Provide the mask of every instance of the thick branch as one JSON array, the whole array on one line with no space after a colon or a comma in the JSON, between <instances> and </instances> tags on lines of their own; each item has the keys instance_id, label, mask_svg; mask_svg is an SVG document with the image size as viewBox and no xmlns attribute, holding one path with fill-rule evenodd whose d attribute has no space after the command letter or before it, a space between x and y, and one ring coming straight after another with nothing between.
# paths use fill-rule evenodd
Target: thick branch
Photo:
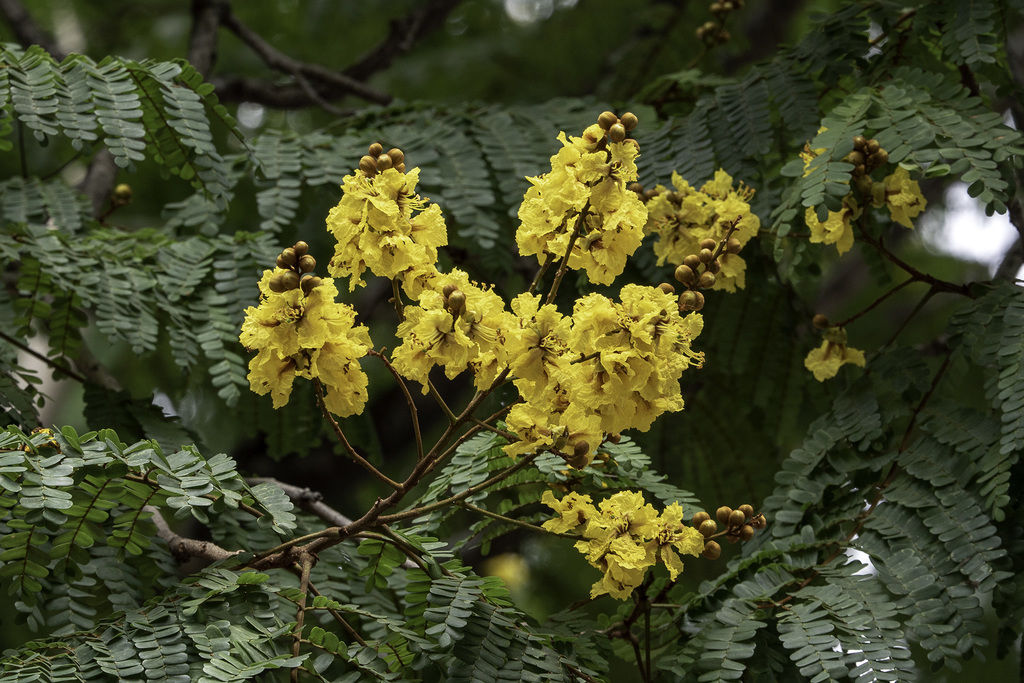
<instances>
[{"instance_id":1,"label":"thick branch","mask_svg":"<svg viewBox=\"0 0 1024 683\"><path fill-rule=\"evenodd\" d=\"M270 68L290 75L299 80L306 79L314 89L318 86L325 85L339 92L337 96L344 94L352 94L368 101L380 104L387 104L392 100L391 96L372 88L348 75L330 70L320 65L301 62L279 51L244 24L227 8L221 14L222 25L231 31L255 52ZM307 89L306 94L308 98L313 99L320 93L316 90L311 94Z\"/></svg>"},{"instance_id":2,"label":"thick branch","mask_svg":"<svg viewBox=\"0 0 1024 683\"><path fill-rule=\"evenodd\" d=\"M54 39L41 29L19 0L0 0L0 12L12 30L17 40L22 46L27 47L34 44L39 45L59 61L65 58L68 54L60 49Z\"/></svg>"},{"instance_id":3,"label":"thick branch","mask_svg":"<svg viewBox=\"0 0 1024 683\"><path fill-rule=\"evenodd\" d=\"M461 0L432 0L405 16L391 21L389 34L374 48L354 64L346 68L343 73L353 79L364 80L373 74L390 66L396 56L408 52L416 41L443 26L448 16L454 8L460 4Z\"/></svg>"},{"instance_id":4,"label":"thick branch","mask_svg":"<svg viewBox=\"0 0 1024 683\"><path fill-rule=\"evenodd\" d=\"M323 495L319 492L307 488L285 483L273 478L248 478L246 482L252 485L263 483L270 483L279 488L287 495L294 505L307 512L332 525L342 527L351 524L352 520L323 502Z\"/></svg>"},{"instance_id":5,"label":"thick branch","mask_svg":"<svg viewBox=\"0 0 1024 683\"><path fill-rule=\"evenodd\" d=\"M214 562L232 557L241 551L229 551L211 542L182 537L172 530L156 507L147 505L143 509L151 513L153 521L157 529L157 535L167 543L173 555L181 562L193 558Z\"/></svg>"},{"instance_id":6,"label":"thick branch","mask_svg":"<svg viewBox=\"0 0 1024 683\"><path fill-rule=\"evenodd\" d=\"M220 13L223 8L223 0L192 0L191 10L193 19L187 55L187 60L197 71L206 76L215 63L217 56L217 37L220 21Z\"/></svg>"}]
</instances>

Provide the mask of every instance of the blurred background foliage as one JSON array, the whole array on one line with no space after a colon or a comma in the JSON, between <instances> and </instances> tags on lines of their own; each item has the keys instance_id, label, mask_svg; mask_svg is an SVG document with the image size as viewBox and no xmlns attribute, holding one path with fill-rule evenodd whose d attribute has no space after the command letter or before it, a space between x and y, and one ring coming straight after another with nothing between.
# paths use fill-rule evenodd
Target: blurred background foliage
<instances>
[{"instance_id":1,"label":"blurred background foliage","mask_svg":"<svg viewBox=\"0 0 1024 683\"><path fill-rule=\"evenodd\" d=\"M578 134L604 108L638 113L642 184L667 184L673 168L698 187L719 166L759 190L753 206L762 219L762 235L746 250L748 287L735 294L709 294L700 346L707 354L706 367L684 375L685 412L664 416L649 433L632 435L668 480L693 492L708 507L762 502L773 491L778 466L857 371L834 383L818 384L803 368L803 356L820 342L809 321L818 312L840 321L867 307L898 280L890 264L860 246L840 261L831 247L807 245L802 221L778 213L789 181L779 173L861 81L883 82L871 68L893 69L900 41L871 42L904 22L898 2L750 1L725 17L729 40L710 46L694 35L713 16L703 1L448 0L341 3L313 0L234 3L231 19L289 58L347 75L369 89L360 97L345 86L314 80L315 98L288 69L274 69L223 20L212 52L203 52L195 33L204 13L224 6L217 2L32 0L28 19L5 5L0 40L22 45L41 35L51 53L162 61L189 58L226 110L212 125L209 144L218 157L212 172L226 187L220 207L194 207L195 185L152 158L115 168L101 187L130 184L131 203L117 206L108 194L92 194L105 233L94 235L100 288L114 267L165 240L182 240L181 264L194 260L202 286L224 297L212 303L231 313L222 320L194 318L196 341L220 346L183 369L169 337L190 327L154 310L160 334L151 348L134 347L127 334L106 334L91 306L70 301L81 339L67 354L47 348L55 330L39 315L26 324L14 301L23 295L27 261L2 263L6 297L0 330L83 376L84 382L51 373L24 349L12 349L11 366L38 368L36 403L0 416L9 423L69 424L81 429L114 426L125 440L146 436L173 442L193 439L204 453L228 452L242 470L318 489L343 512L355 515L381 493L375 482L355 471L329 439L307 387L298 385L288 406L277 411L245 389L242 349L230 343L245 305L256 304L256 278L280 247L305 239L322 264L333 251L323 220L340 195L340 180L374 139L403 148L411 165L423 167L421 191L445 208L451 245L446 258L506 293L520 292L536 265L514 253L515 214L528 176L545 172L559 129ZM918 230L893 232L888 246L924 272L958 283L1017 273L1020 247L1004 214L987 222L981 205L952 211L965 186L953 174L921 182L930 207ZM485 550L473 542L464 547L465 560L506 577L519 604L536 617L586 595L592 576L566 542L511 532ZM1024 36L1013 3L979 3L997 10L978 24L991 27L962 82L1009 122L1015 122ZM403 471L414 456L408 419L390 375L378 364L364 363L371 380L371 401L364 415L342 421L354 444L388 471ZM96 148L76 149L63 138L38 138L18 124L5 137L12 150L0 155L0 178L60 179L67 187L86 182ZM910 285L849 326L850 344L870 351L885 346L922 299L923 286ZM378 346L394 347L394 316L385 287L375 283L342 299L354 304ZM898 333L901 346L928 350L961 302L937 295ZM903 62L953 75L966 38L943 53L928 44L910 44ZM671 280L646 243L618 284ZM979 680L1001 680L1016 672L1015 656L997 658L993 637L988 662L971 669ZM967 368L954 368L962 400L984 393ZM434 403L416 398L429 436L445 423ZM11 647L24 639L6 608L0 644ZM953 32L940 10L925 3L916 19ZM721 571L716 563L692 562L693 584ZM468 383L440 381L445 391L464 400L473 392ZM952 230L981 251L952 253ZM563 311L581 289L561 289Z\"/></svg>"}]
</instances>

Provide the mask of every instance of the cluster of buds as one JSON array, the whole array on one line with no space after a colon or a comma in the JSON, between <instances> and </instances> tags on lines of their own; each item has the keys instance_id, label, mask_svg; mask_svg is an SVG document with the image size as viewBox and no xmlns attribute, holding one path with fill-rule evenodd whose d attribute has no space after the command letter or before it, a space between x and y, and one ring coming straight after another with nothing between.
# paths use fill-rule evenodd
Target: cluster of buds
<instances>
[{"instance_id":1,"label":"cluster of buds","mask_svg":"<svg viewBox=\"0 0 1024 683\"><path fill-rule=\"evenodd\" d=\"M406 171L404 153L399 148L393 148L384 153L383 147L380 143L376 142L369 146L367 155L361 156L358 167L368 177L372 177L378 173L393 168L402 174Z\"/></svg>"},{"instance_id":2,"label":"cluster of buds","mask_svg":"<svg viewBox=\"0 0 1024 683\"><path fill-rule=\"evenodd\" d=\"M636 115L630 112L626 112L620 117L610 111L604 111L599 116L597 122L601 129L605 131L608 139L612 142L622 142L627 139L628 133L638 126L638 119Z\"/></svg>"},{"instance_id":3,"label":"cluster of buds","mask_svg":"<svg viewBox=\"0 0 1024 683\"><path fill-rule=\"evenodd\" d=\"M757 530L764 529L767 525L767 520L763 514L755 515L753 507L748 504L744 504L735 509L723 505L717 509L715 515L717 522L705 511L696 512L692 519L692 526L698 530L706 539L702 555L707 559L715 560L721 556L721 547L719 543L711 539L723 536L728 542L732 543L751 540ZM719 532L718 523L723 525L724 529Z\"/></svg>"},{"instance_id":4,"label":"cluster of buds","mask_svg":"<svg viewBox=\"0 0 1024 683\"><path fill-rule=\"evenodd\" d=\"M844 161L853 164L854 168L851 174L855 186L862 195L870 195L872 183L870 175L874 170L888 163L888 152L881 147L876 139L869 139L857 134L853 139L854 150L844 157Z\"/></svg>"},{"instance_id":5,"label":"cluster of buds","mask_svg":"<svg viewBox=\"0 0 1024 683\"><path fill-rule=\"evenodd\" d=\"M458 318L466 312L466 295L453 284L448 284L443 287L442 292L445 309L449 311L454 318Z\"/></svg>"},{"instance_id":6,"label":"cluster of buds","mask_svg":"<svg viewBox=\"0 0 1024 683\"><path fill-rule=\"evenodd\" d=\"M709 5L708 9L714 17L714 20L709 20L697 28L696 35L699 40L708 45L721 44L727 42L732 37L724 27L726 19L730 13L743 7L743 0L716 0Z\"/></svg>"},{"instance_id":7,"label":"cluster of buds","mask_svg":"<svg viewBox=\"0 0 1024 683\"><path fill-rule=\"evenodd\" d=\"M718 259L723 253L738 254L742 247L738 239L731 237L735 224L725 238L720 241L708 238L701 241L699 252L685 256L682 264L677 267L674 273L675 279L687 288L679 296L678 304L680 311L699 311L704 307L705 301L704 295L698 289L711 289L716 281L716 275L721 267ZM669 283L662 283L658 286L665 292L675 294L675 287Z\"/></svg>"},{"instance_id":8,"label":"cluster of buds","mask_svg":"<svg viewBox=\"0 0 1024 683\"><path fill-rule=\"evenodd\" d=\"M311 274L316 266L316 260L308 253L309 245L304 241L298 241L292 247L286 248L279 254L276 260L276 266L284 271L276 274L269 280L269 286L272 291L279 293L301 288L303 293L308 295L310 291L321 284L321 278Z\"/></svg>"}]
</instances>

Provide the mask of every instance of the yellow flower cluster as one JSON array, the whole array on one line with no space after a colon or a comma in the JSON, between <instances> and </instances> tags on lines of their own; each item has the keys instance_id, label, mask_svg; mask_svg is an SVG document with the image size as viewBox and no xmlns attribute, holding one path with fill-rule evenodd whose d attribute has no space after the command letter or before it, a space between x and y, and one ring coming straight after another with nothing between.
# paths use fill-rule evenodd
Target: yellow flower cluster
<instances>
[{"instance_id":1,"label":"yellow flower cluster","mask_svg":"<svg viewBox=\"0 0 1024 683\"><path fill-rule=\"evenodd\" d=\"M423 285L422 276L433 276L438 247L447 245L447 230L439 207L414 193L420 171L417 167L406 173L394 168L369 175L361 168L343 179L343 198L329 213L326 225L337 241L334 254L329 266L329 273L336 277L350 277L350 291L363 284L362 273L367 269L379 276L402 279L408 293L415 298Z\"/></svg>"},{"instance_id":2,"label":"yellow flower cluster","mask_svg":"<svg viewBox=\"0 0 1024 683\"><path fill-rule=\"evenodd\" d=\"M849 363L861 367L865 366L866 360L863 351L847 346L847 336L845 330L839 326L826 329L822 345L809 352L804 362L806 368L812 372L816 380L820 382L835 376L842 365Z\"/></svg>"},{"instance_id":3,"label":"yellow flower cluster","mask_svg":"<svg viewBox=\"0 0 1024 683\"><path fill-rule=\"evenodd\" d=\"M646 571L660 560L666 567L673 582L684 569L679 553L698 557L704 549L704 538L698 530L683 523L683 510L677 502L667 506L660 515L638 492L625 491L614 494L595 507L589 496L571 492L558 501L550 491L545 491L541 501L557 513L558 517L545 522L542 527L556 533L579 533L583 538L574 545L591 565L603 572L603 578L592 585L590 598L606 594L621 600L627 599L635 588L643 582Z\"/></svg>"},{"instance_id":4,"label":"yellow flower cluster","mask_svg":"<svg viewBox=\"0 0 1024 683\"><path fill-rule=\"evenodd\" d=\"M659 236L653 247L660 266L666 264L679 265L687 255L699 253L701 241L709 238L718 242L725 238L729 226L739 218L737 226L731 236L739 241L741 247L757 234L761 221L750 209L749 201L755 192L741 183L734 189L732 177L720 168L711 180L697 190L674 171L672 176L673 192L662 186L657 186L647 205L649 217L644 231ZM713 288L730 292L745 286L745 261L736 253L724 253L718 258L721 269L716 275Z\"/></svg>"},{"instance_id":5,"label":"yellow flower cluster","mask_svg":"<svg viewBox=\"0 0 1024 683\"><path fill-rule=\"evenodd\" d=\"M552 305L541 306L539 297L522 294L511 304L518 318L518 329L507 335L511 371L524 402L514 405L506 420L507 428L522 439L505 447L510 456L545 449L560 453L576 468L587 465L606 434L617 434L630 427L646 430L661 413L682 410L683 403L678 380L688 366L701 364L704 357L690 346L702 329L703 319L697 312L682 316L673 295L658 288L629 284L620 291L621 302L615 302L600 294L591 294L578 300L570 318L563 317Z\"/></svg>"},{"instance_id":6,"label":"yellow flower cluster","mask_svg":"<svg viewBox=\"0 0 1024 683\"><path fill-rule=\"evenodd\" d=\"M561 260L572 242L572 251L567 262L569 269L584 269L592 282L609 285L624 269L626 260L640 245L648 212L636 194L627 190L627 184L637 179L636 159L639 150L634 141L605 142L605 132L599 124L588 126L581 137L566 137L564 132L557 137L564 147L551 158L551 172L527 179L531 184L525 195L518 214L521 223L515 237L521 255L536 255L541 264L549 255Z\"/></svg>"},{"instance_id":7,"label":"yellow flower cluster","mask_svg":"<svg viewBox=\"0 0 1024 683\"><path fill-rule=\"evenodd\" d=\"M397 334L403 341L393 352L394 366L399 373L422 384L424 393L428 393L428 376L430 369L436 365L444 367L446 376L451 379L469 368L473 369L478 389L487 389L507 364L506 335L514 326L514 318L505 310L503 300L491 290L471 282L465 272L454 268L451 273L434 275L420 292L418 305L404 307L405 320L399 324Z\"/></svg>"},{"instance_id":8,"label":"yellow flower cluster","mask_svg":"<svg viewBox=\"0 0 1024 683\"><path fill-rule=\"evenodd\" d=\"M259 283L261 296L259 306L246 308L240 339L245 348L258 351L250 362L248 378L252 389L257 395L272 394L274 409L287 404L295 376L319 380L326 387L325 404L328 410L340 416L347 416L361 412L367 400L367 378L357 361L372 347L367 327L355 324L355 311L349 306L333 301L338 293L332 279L325 278L306 295L300 287L277 293L270 289L270 280L286 270L278 268L265 271Z\"/></svg>"}]
</instances>

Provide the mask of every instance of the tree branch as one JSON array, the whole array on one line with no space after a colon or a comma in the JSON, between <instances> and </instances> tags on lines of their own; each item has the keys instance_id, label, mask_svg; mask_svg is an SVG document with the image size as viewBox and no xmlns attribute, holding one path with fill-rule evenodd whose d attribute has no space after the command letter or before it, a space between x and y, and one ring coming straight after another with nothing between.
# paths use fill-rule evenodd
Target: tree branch
<instances>
[{"instance_id":1,"label":"tree branch","mask_svg":"<svg viewBox=\"0 0 1024 683\"><path fill-rule=\"evenodd\" d=\"M207 75L215 63L217 56L217 36L220 23L220 14L223 10L224 4L223 0L192 0L191 10L193 19L187 55L187 60L200 74Z\"/></svg>"},{"instance_id":2,"label":"tree branch","mask_svg":"<svg viewBox=\"0 0 1024 683\"><path fill-rule=\"evenodd\" d=\"M248 484L270 483L279 488L287 495L294 505L305 511L334 526L342 527L350 524L352 520L323 502L323 496L320 492L307 488L285 483L273 478L257 477L245 479Z\"/></svg>"},{"instance_id":3,"label":"tree branch","mask_svg":"<svg viewBox=\"0 0 1024 683\"><path fill-rule=\"evenodd\" d=\"M156 506L146 505L143 510L149 512L157 530L157 535L167 543L172 553L179 562L194 558L215 562L235 556L242 551L229 551L211 542L183 537L172 531Z\"/></svg>"},{"instance_id":4,"label":"tree branch","mask_svg":"<svg viewBox=\"0 0 1024 683\"><path fill-rule=\"evenodd\" d=\"M333 71L322 66L299 61L279 51L243 23L225 6L220 17L222 25L233 33L248 46L272 69L293 76L297 81L308 80L311 88L315 85L325 85L334 89L336 98L346 94L352 94L365 100L379 104L388 104L392 100L391 96L368 86L346 74ZM306 96L310 97L310 92L306 91Z\"/></svg>"},{"instance_id":5,"label":"tree branch","mask_svg":"<svg viewBox=\"0 0 1024 683\"><path fill-rule=\"evenodd\" d=\"M17 40L24 48L34 44L42 47L56 59L61 62L68 54L60 49L54 39L38 25L19 0L0 0L0 13L11 28Z\"/></svg>"}]
</instances>

